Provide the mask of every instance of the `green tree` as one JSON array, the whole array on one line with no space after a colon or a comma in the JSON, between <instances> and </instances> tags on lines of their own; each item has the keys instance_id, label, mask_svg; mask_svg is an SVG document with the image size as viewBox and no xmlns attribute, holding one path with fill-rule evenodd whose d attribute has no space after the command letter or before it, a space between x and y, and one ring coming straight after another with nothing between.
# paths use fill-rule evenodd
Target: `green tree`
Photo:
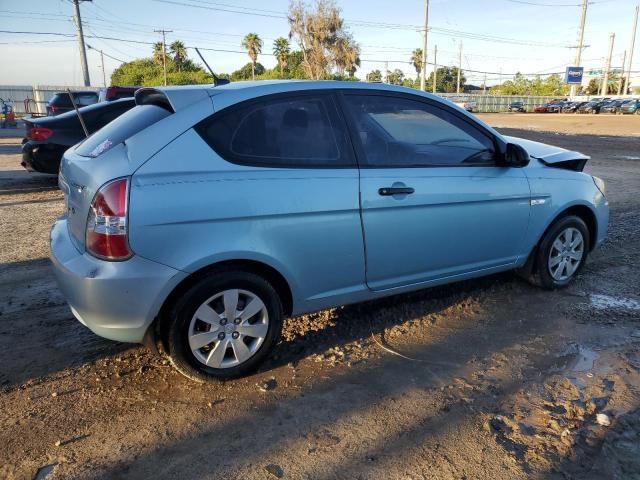
<instances>
[{"instance_id":1,"label":"green tree","mask_svg":"<svg viewBox=\"0 0 640 480\"><path fill-rule=\"evenodd\" d=\"M257 33L248 33L244 38L241 43L242 47L246 49L249 57L250 57L252 65L252 79L255 79L255 68L257 61L258 55L262 53L263 42L260 38Z\"/></svg>"},{"instance_id":2,"label":"green tree","mask_svg":"<svg viewBox=\"0 0 640 480\"><path fill-rule=\"evenodd\" d=\"M164 79L162 49L162 42L156 42L153 47L151 57L134 60L120 65L113 73L111 79L111 85L154 86L163 84ZM167 56L167 85L203 84L212 83L212 76L191 60L187 58L186 49L180 52L180 47L185 48L181 41L177 41L170 46L173 58Z\"/></svg>"},{"instance_id":3,"label":"green tree","mask_svg":"<svg viewBox=\"0 0 640 480\"><path fill-rule=\"evenodd\" d=\"M377 69L372 71L367 74L366 79L369 82L375 82L377 83L382 82L382 74L379 69L378 71Z\"/></svg>"},{"instance_id":4,"label":"green tree","mask_svg":"<svg viewBox=\"0 0 640 480\"><path fill-rule=\"evenodd\" d=\"M287 62L286 73L287 71L287 78L296 79L305 79L309 78L306 70L304 64L304 53L298 50L294 50L288 55Z\"/></svg>"},{"instance_id":5,"label":"green tree","mask_svg":"<svg viewBox=\"0 0 640 480\"><path fill-rule=\"evenodd\" d=\"M387 82L394 85L402 85L404 80L404 73L399 69L395 69L392 71L387 71Z\"/></svg>"},{"instance_id":6,"label":"green tree","mask_svg":"<svg viewBox=\"0 0 640 480\"><path fill-rule=\"evenodd\" d=\"M158 41L160 42L155 42L153 46L153 59L158 65L162 66L166 55L166 50L165 52L163 42Z\"/></svg>"},{"instance_id":7,"label":"green tree","mask_svg":"<svg viewBox=\"0 0 640 480\"><path fill-rule=\"evenodd\" d=\"M230 78L233 81L239 81L253 79L257 76L263 75L265 73L265 69L263 65L258 62L255 64L249 62L238 70L231 73Z\"/></svg>"},{"instance_id":8,"label":"green tree","mask_svg":"<svg viewBox=\"0 0 640 480\"><path fill-rule=\"evenodd\" d=\"M458 67L450 67L445 66L437 68L436 79L436 91L446 93L455 93L457 90L457 81ZM432 71L426 83L429 85L433 85L433 73ZM462 89L467 80L461 73L460 83Z\"/></svg>"},{"instance_id":9,"label":"green tree","mask_svg":"<svg viewBox=\"0 0 640 480\"><path fill-rule=\"evenodd\" d=\"M289 57L290 52L290 48L289 43L287 39L283 37L276 38L273 43L273 53L278 63L280 69L280 73L281 77L284 77L284 70L287 66L287 62Z\"/></svg>"},{"instance_id":10,"label":"green tree","mask_svg":"<svg viewBox=\"0 0 640 480\"><path fill-rule=\"evenodd\" d=\"M415 48L412 53L410 60L415 69L417 74L417 78L419 78L422 71L422 58L423 52L421 48Z\"/></svg>"},{"instance_id":11,"label":"green tree","mask_svg":"<svg viewBox=\"0 0 640 480\"><path fill-rule=\"evenodd\" d=\"M181 71L184 64L185 60L187 60L187 51L185 46L182 41L177 40L170 44L170 52L173 60L175 64L179 71Z\"/></svg>"},{"instance_id":12,"label":"green tree","mask_svg":"<svg viewBox=\"0 0 640 480\"><path fill-rule=\"evenodd\" d=\"M564 83L562 78L556 74L550 75L544 78L540 76L536 76L533 80L528 79L518 72L513 78L491 88L491 92L500 95L524 95L547 96L558 96L567 94L569 87Z\"/></svg>"}]
</instances>

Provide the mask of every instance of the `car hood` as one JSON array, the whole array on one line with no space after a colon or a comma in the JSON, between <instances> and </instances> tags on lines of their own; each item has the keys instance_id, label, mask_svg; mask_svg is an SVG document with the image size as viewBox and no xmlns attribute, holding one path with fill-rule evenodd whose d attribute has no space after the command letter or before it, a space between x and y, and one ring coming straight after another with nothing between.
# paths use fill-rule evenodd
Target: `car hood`
<instances>
[{"instance_id":1,"label":"car hood","mask_svg":"<svg viewBox=\"0 0 640 480\"><path fill-rule=\"evenodd\" d=\"M511 136L503 136L507 141L522 146L528 152L530 156L539 160L546 166L561 168L578 171L582 171L586 163L590 157L579 152L567 150L562 148L542 143Z\"/></svg>"}]
</instances>

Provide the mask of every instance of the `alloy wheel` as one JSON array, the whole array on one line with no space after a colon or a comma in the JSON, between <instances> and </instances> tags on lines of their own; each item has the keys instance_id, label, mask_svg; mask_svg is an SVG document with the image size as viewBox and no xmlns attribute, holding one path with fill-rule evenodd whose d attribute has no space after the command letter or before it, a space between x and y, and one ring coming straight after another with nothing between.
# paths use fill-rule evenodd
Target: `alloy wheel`
<instances>
[{"instance_id":1,"label":"alloy wheel","mask_svg":"<svg viewBox=\"0 0 640 480\"><path fill-rule=\"evenodd\" d=\"M570 278L578 268L583 259L585 251L585 245L582 233L574 227L570 227L560 232L552 244L548 260L548 265L549 271L554 280L559 281L564 281Z\"/></svg>"}]
</instances>

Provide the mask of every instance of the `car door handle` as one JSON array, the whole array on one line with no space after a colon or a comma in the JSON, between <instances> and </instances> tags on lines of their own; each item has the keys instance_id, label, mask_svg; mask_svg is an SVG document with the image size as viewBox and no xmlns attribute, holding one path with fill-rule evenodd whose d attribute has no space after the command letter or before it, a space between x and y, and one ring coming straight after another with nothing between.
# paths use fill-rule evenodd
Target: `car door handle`
<instances>
[{"instance_id":1,"label":"car door handle","mask_svg":"<svg viewBox=\"0 0 640 480\"><path fill-rule=\"evenodd\" d=\"M414 188L410 187L383 187L378 190L379 195L383 196L387 196L403 194L405 195L409 194L413 194L415 192Z\"/></svg>"}]
</instances>

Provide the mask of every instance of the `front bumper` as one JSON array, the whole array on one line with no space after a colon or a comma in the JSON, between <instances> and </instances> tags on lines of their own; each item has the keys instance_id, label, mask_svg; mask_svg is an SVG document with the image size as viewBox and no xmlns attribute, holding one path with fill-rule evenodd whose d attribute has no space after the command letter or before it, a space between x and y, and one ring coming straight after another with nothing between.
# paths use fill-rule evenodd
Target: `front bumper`
<instances>
[{"instance_id":1,"label":"front bumper","mask_svg":"<svg viewBox=\"0 0 640 480\"><path fill-rule=\"evenodd\" d=\"M66 219L62 218L53 225L50 235L51 258L59 286L77 319L99 336L122 342L141 343L147 330L157 315L164 301L176 285L188 274L138 256L122 262L111 262L100 260L78 250L73 244L69 234Z\"/></svg>"},{"instance_id":2,"label":"front bumper","mask_svg":"<svg viewBox=\"0 0 640 480\"><path fill-rule=\"evenodd\" d=\"M608 230L609 220L609 202L605 194L598 191L594 203L596 212L597 230L596 240L593 249L594 250L600 247L606 238Z\"/></svg>"}]
</instances>

